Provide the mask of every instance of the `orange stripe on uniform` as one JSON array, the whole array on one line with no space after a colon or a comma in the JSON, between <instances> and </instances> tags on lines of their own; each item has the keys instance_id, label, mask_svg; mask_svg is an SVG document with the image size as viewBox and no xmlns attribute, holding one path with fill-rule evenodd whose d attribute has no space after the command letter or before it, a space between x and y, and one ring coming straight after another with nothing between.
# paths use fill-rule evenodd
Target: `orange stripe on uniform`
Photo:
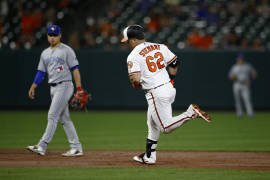
<instances>
[{"instance_id":1,"label":"orange stripe on uniform","mask_svg":"<svg viewBox=\"0 0 270 180\"><path fill-rule=\"evenodd\" d=\"M132 75L140 72L141 71L137 71L129 73L129 75Z\"/></svg>"},{"instance_id":2,"label":"orange stripe on uniform","mask_svg":"<svg viewBox=\"0 0 270 180\"><path fill-rule=\"evenodd\" d=\"M177 58L177 56L175 56L166 64L169 64Z\"/></svg>"},{"instance_id":3,"label":"orange stripe on uniform","mask_svg":"<svg viewBox=\"0 0 270 180\"><path fill-rule=\"evenodd\" d=\"M158 112L156 106L154 98L152 94L151 92L151 94L153 101L156 113L158 117L160 123L163 129L165 130L164 126L161 120Z\"/></svg>"},{"instance_id":4,"label":"orange stripe on uniform","mask_svg":"<svg viewBox=\"0 0 270 180\"><path fill-rule=\"evenodd\" d=\"M158 112L156 106L154 98L152 94L151 92L151 94L153 101L156 113L158 117L159 121L161 125L164 130L172 126L185 120L189 118L193 118L194 115L193 115L190 117L185 117L175 122L170 125L169 125L166 127L165 128L161 120Z\"/></svg>"}]
</instances>

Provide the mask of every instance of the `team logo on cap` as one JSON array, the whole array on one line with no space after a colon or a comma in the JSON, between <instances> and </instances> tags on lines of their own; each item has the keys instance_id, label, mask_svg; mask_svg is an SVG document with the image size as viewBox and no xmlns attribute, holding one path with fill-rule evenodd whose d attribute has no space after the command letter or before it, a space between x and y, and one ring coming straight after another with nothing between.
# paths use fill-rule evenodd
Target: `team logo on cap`
<instances>
[{"instance_id":1,"label":"team logo on cap","mask_svg":"<svg viewBox=\"0 0 270 180\"><path fill-rule=\"evenodd\" d=\"M56 30L55 27L51 27L51 30L54 31Z\"/></svg>"}]
</instances>

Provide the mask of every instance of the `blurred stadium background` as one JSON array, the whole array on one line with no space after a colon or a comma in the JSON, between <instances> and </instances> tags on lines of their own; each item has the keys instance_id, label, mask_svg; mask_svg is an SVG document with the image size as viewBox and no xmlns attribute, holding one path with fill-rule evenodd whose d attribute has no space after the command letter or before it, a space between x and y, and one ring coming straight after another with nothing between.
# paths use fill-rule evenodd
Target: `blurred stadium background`
<instances>
[{"instance_id":1,"label":"blurred stadium background","mask_svg":"<svg viewBox=\"0 0 270 180\"><path fill-rule=\"evenodd\" d=\"M126 67L126 58L129 52L128 48L119 42L121 31L127 25L136 23L146 27L146 40L166 44L177 54L183 65L176 80L177 96L174 107L180 109L184 108L192 101L210 109L232 109L234 105L233 96L231 90L231 83L228 79L228 71L235 62L236 55L240 52L244 54L247 61L252 63L258 72L258 79L252 84L252 92L255 109L269 109L270 105L265 99L270 99L269 95L270 87L270 74L266 67L269 66L270 34L270 6L268 0L113 0L109 1L103 0L87 0L83 1L75 0L1 0L0 7L0 57L5 68L1 71L1 80L6 88L1 88L0 92L2 97L0 104L1 108L47 107L50 101L48 87L44 82L38 90L37 100L31 102L27 96L27 92L33 80L41 51L48 46L46 38L46 28L53 23L61 26L63 34L62 41L74 48L80 62L84 87L92 92L94 97L88 108L97 109L146 109L143 92L138 93L130 87Z\"/></svg>"},{"instance_id":2,"label":"blurred stadium background","mask_svg":"<svg viewBox=\"0 0 270 180\"><path fill-rule=\"evenodd\" d=\"M46 47L46 26L53 23L61 25L64 31L64 36L63 41L76 49L85 48L95 48L108 49L123 48L119 43L119 31L128 24L132 24L137 23L143 25L147 30L147 40L166 44L175 49L226 49L233 50L237 49L270 50L270 9L268 0L134 0L113 0L109 1L103 0L96 1L92 0L83 1L75 0L60 0L56 1L52 0L45 1L39 0L1 0L0 36L2 48L19 49L26 49Z\"/></svg>"}]
</instances>

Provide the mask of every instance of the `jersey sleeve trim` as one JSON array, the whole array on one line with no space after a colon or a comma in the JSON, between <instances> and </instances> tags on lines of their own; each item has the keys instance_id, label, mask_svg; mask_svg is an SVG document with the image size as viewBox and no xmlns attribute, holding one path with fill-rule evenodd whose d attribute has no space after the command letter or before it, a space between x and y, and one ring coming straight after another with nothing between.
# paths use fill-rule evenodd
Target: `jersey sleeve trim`
<instances>
[{"instance_id":1,"label":"jersey sleeve trim","mask_svg":"<svg viewBox=\"0 0 270 180\"><path fill-rule=\"evenodd\" d=\"M174 61L177 57L178 56L174 56L167 64L169 64Z\"/></svg>"},{"instance_id":2,"label":"jersey sleeve trim","mask_svg":"<svg viewBox=\"0 0 270 180\"><path fill-rule=\"evenodd\" d=\"M77 65L73 66L71 69L70 67L70 71L74 71L75 69L79 69L79 65Z\"/></svg>"},{"instance_id":3,"label":"jersey sleeve trim","mask_svg":"<svg viewBox=\"0 0 270 180\"><path fill-rule=\"evenodd\" d=\"M131 75L141 72L139 71L135 71L130 73L128 74Z\"/></svg>"}]
</instances>

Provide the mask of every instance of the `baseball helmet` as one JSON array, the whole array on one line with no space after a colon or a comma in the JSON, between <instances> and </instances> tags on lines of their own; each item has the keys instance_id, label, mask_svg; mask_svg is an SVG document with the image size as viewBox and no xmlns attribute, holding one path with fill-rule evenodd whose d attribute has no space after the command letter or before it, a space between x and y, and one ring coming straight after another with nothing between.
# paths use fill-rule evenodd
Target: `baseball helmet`
<instances>
[{"instance_id":1,"label":"baseball helmet","mask_svg":"<svg viewBox=\"0 0 270 180\"><path fill-rule=\"evenodd\" d=\"M138 25L132 25L127 27L123 30L122 35L123 33L123 37L121 41L121 42L125 42L132 38L135 38L140 40L144 39L144 28L142 26Z\"/></svg>"}]
</instances>

